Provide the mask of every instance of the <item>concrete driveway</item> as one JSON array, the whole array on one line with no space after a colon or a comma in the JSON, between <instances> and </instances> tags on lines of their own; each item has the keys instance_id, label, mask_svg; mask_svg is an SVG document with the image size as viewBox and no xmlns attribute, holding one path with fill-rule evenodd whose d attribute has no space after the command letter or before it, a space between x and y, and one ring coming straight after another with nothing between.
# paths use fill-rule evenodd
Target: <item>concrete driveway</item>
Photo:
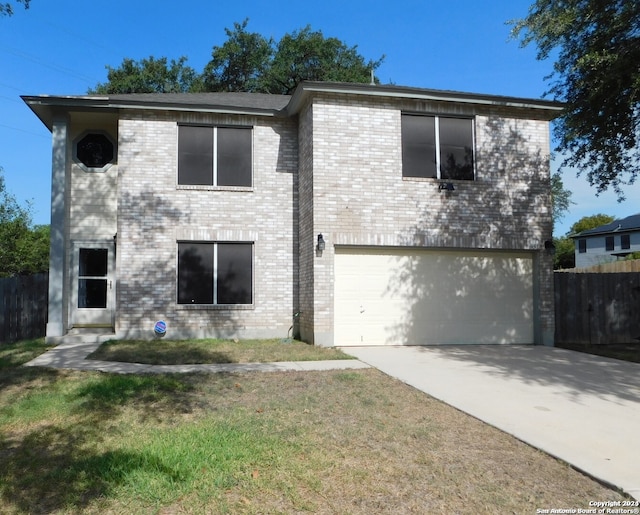
<instances>
[{"instance_id":1,"label":"concrete driveway","mask_svg":"<svg viewBox=\"0 0 640 515\"><path fill-rule=\"evenodd\" d=\"M640 364L619 361L555 348L536 346L474 346L393 347L351 347L342 349L364 362L416 388L572 465L599 480L620 488L640 501Z\"/></svg>"}]
</instances>

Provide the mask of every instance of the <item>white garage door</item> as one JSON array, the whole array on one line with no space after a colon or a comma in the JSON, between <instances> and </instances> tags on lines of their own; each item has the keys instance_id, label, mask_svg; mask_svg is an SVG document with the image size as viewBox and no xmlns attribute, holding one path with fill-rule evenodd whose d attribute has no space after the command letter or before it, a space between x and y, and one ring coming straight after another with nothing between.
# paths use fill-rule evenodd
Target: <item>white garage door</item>
<instances>
[{"instance_id":1,"label":"white garage door","mask_svg":"<svg viewBox=\"0 0 640 515\"><path fill-rule=\"evenodd\" d=\"M335 344L339 346L358 345L413 345L487 343L504 344L533 343L533 305L532 254L514 253L477 252L383 248L372 249L337 247L335 259Z\"/></svg>"}]
</instances>

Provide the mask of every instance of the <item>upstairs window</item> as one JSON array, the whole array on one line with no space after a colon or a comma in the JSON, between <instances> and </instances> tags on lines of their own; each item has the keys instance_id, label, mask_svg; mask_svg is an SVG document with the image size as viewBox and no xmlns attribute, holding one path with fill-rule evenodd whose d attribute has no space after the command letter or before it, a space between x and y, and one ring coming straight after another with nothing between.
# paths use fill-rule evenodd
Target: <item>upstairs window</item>
<instances>
[{"instance_id":1,"label":"upstairs window","mask_svg":"<svg viewBox=\"0 0 640 515\"><path fill-rule=\"evenodd\" d=\"M582 239L578 240L578 249L579 253L586 253L587 249L587 243L586 239Z\"/></svg>"},{"instance_id":2,"label":"upstairs window","mask_svg":"<svg viewBox=\"0 0 640 515\"><path fill-rule=\"evenodd\" d=\"M226 305L253 304L253 244L244 242L232 243L220 243L180 242L178 246L177 298L179 304L210 305Z\"/></svg>"},{"instance_id":3,"label":"upstairs window","mask_svg":"<svg viewBox=\"0 0 640 515\"><path fill-rule=\"evenodd\" d=\"M606 251L613 251L614 249L614 237L612 236L609 236L605 237L605 243Z\"/></svg>"},{"instance_id":4,"label":"upstairs window","mask_svg":"<svg viewBox=\"0 0 640 515\"><path fill-rule=\"evenodd\" d=\"M402 133L402 144L403 176L439 179L462 180L474 180L474 128L472 119L403 114L401 127Z\"/></svg>"},{"instance_id":5,"label":"upstairs window","mask_svg":"<svg viewBox=\"0 0 640 515\"><path fill-rule=\"evenodd\" d=\"M116 157L115 143L110 136L103 132L96 131L85 133L78 139L74 143L74 152L73 156L74 160L84 172L105 172L111 165L115 163Z\"/></svg>"},{"instance_id":6,"label":"upstairs window","mask_svg":"<svg viewBox=\"0 0 640 515\"><path fill-rule=\"evenodd\" d=\"M252 187L252 129L244 127L222 127L188 126L179 126L178 145L178 185L233 186Z\"/></svg>"},{"instance_id":7,"label":"upstairs window","mask_svg":"<svg viewBox=\"0 0 640 515\"><path fill-rule=\"evenodd\" d=\"M630 235L628 234L624 235L621 235L621 249L625 250L630 249Z\"/></svg>"}]
</instances>

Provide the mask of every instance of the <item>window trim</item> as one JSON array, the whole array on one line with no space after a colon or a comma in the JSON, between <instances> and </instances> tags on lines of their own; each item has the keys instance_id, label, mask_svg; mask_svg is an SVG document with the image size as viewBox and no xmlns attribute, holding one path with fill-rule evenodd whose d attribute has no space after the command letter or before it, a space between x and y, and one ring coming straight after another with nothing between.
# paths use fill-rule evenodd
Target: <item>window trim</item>
<instances>
[{"instance_id":1,"label":"window trim","mask_svg":"<svg viewBox=\"0 0 640 515\"><path fill-rule=\"evenodd\" d=\"M244 191L248 192L253 191L254 187L254 128L256 128L252 125L214 124L198 123L186 123L178 122L176 133L176 189L181 190L197 190L220 191ZM183 184L179 182L179 176L180 146L179 142L180 136L180 127L200 127L213 129L212 142L213 161L212 178L213 184ZM250 131L250 159L251 157L250 172L251 184L242 186L232 185L217 185L218 149L218 140L217 131L219 128L226 129L242 129Z\"/></svg>"},{"instance_id":2,"label":"window trim","mask_svg":"<svg viewBox=\"0 0 640 515\"><path fill-rule=\"evenodd\" d=\"M476 154L477 156L476 145L476 115L467 116L463 115L452 115L439 113L406 111L401 111L401 157L402 179L412 181L425 181L429 180L434 181L440 181L473 182L477 182ZM427 117L434 119L435 141L435 149L436 177L414 176L408 176L404 174L403 144L402 129L402 116ZM456 179L442 178L440 136L440 118L467 120L471 122L472 164L473 179Z\"/></svg>"},{"instance_id":3,"label":"window trim","mask_svg":"<svg viewBox=\"0 0 640 515\"><path fill-rule=\"evenodd\" d=\"M201 240L187 240L181 239L176 241L176 265L175 288L175 303L178 309L193 310L251 310L255 308L255 241ZM205 244L214 246L213 253L213 278L211 286L213 290L213 304L200 303L198 304L182 303L179 302L179 278L180 244ZM251 303L241 304L217 304L217 298L218 294L217 290L218 280L218 244L243 244L251 246Z\"/></svg>"}]
</instances>

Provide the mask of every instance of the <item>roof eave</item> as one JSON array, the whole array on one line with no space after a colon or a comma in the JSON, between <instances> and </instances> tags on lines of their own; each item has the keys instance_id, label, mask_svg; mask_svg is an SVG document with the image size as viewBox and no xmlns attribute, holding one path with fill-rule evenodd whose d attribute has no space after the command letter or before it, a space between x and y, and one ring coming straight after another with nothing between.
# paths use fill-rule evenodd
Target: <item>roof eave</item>
<instances>
[{"instance_id":1,"label":"roof eave","mask_svg":"<svg viewBox=\"0 0 640 515\"><path fill-rule=\"evenodd\" d=\"M110 107L117 109L139 109L165 111L179 111L222 114L247 115L255 115L271 117L278 116L280 111L273 109L269 109L254 107L243 107L208 104L194 104L172 103L148 102L127 102L120 100L110 102Z\"/></svg>"},{"instance_id":2,"label":"roof eave","mask_svg":"<svg viewBox=\"0 0 640 515\"><path fill-rule=\"evenodd\" d=\"M421 89L396 86L377 85L352 83L301 82L295 91L287 107L287 111L291 114L297 113L308 95L315 92L336 93L429 101L435 101L515 108L539 110L546 113L549 120L559 116L564 109L564 104L552 101L460 92L440 90Z\"/></svg>"},{"instance_id":3,"label":"roof eave","mask_svg":"<svg viewBox=\"0 0 640 515\"><path fill-rule=\"evenodd\" d=\"M197 104L146 102L135 101L127 102L120 99L112 100L107 96L21 96L23 100L50 131L52 128L55 111L62 111L100 109L114 111L125 109L135 109L159 111L174 111L208 113L242 115L254 115L272 117L281 116L282 111L270 109L203 104Z\"/></svg>"}]
</instances>

